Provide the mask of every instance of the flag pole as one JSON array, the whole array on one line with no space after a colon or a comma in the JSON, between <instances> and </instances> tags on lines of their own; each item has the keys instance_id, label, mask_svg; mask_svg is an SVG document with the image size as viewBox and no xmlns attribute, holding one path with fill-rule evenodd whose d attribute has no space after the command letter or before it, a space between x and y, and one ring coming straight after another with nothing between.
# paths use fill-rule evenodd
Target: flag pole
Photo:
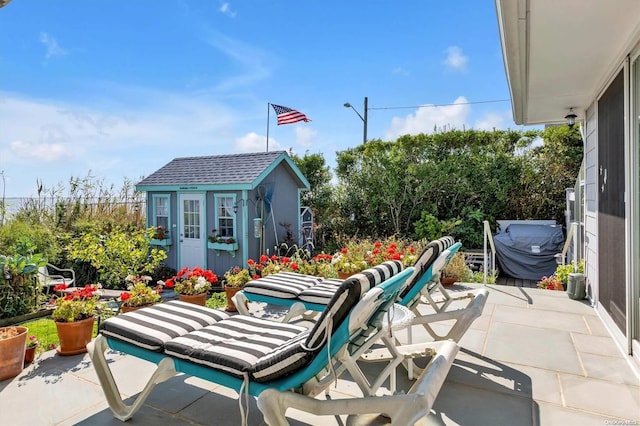
<instances>
[{"instance_id":1,"label":"flag pole","mask_svg":"<svg viewBox=\"0 0 640 426\"><path fill-rule=\"evenodd\" d=\"M267 103L267 123L266 142L266 152L268 152L269 146L269 130L270 112L270 103Z\"/></svg>"}]
</instances>

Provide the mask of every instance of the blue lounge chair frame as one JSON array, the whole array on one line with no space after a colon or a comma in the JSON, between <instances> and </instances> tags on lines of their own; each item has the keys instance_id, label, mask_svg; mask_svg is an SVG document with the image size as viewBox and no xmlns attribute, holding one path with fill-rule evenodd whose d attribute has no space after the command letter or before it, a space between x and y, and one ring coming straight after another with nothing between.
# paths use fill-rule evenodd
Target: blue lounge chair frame
<instances>
[{"instance_id":1,"label":"blue lounge chair frame","mask_svg":"<svg viewBox=\"0 0 640 426\"><path fill-rule=\"evenodd\" d=\"M412 268L407 268L370 290L357 302L310 363L288 376L264 383L244 380L216 369L141 347L115 338L99 335L87 348L110 407L115 417L123 421L128 420L142 405L155 386L179 373L183 373L216 383L239 392L244 389L248 394L258 397L258 406L265 416L265 421L271 425L288 424L285 417L286 408L294 406L321 414L342 414L383 413L390 415L395 424L410 424L411 419L419 418L428 414L459 347L454 342L442 342L436 347L430 365L408 394L401 398L397 396L373 396L375 389L358 382L366 397L340 402L319 400L312 398L326 388L347 369L352 373L353 364L340 362L356 346L355 357L374 343L386 332L382 319L397 298L404 282L412 272ZM157 368L132 405L125 404L121 397L105 356L108 347L157 364ZM294 390L303 393L291 400L286 395ZM331 361L337 365L330 365L326 355L329 350ZM407 409L406 404L411 400L411 409Z\"/></svg>"}]
</instances>

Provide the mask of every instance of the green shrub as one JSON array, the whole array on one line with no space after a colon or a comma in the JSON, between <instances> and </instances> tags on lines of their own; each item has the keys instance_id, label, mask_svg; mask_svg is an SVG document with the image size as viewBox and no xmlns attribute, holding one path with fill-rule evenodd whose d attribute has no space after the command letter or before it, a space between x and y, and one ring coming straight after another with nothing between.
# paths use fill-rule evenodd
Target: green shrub
<instances>
[{"instance_id":1,"label":"green shrub","mask_svg":"<svg viewBox=\"0 0 640 426\"><path fill-rule=\"evenodd\" d=\"M60 259L61 250L53 231L42 225L38 224L31 224L18 220L12 220L0 227L0 253L5 255L41 253L51 263L57 263Z\"/></svg>"},{"instance_id":2,"label":"green shrub","mask_svg":"<svg viewBox=\"0 0 640 426\"><path fill-rule=\"evenodd\" d=\"M565 287L567 289L568 282L568 278L570 273L574 273L575 269L575 263L573 260L570 264L562 265L557 266L555 274ZM584 258L578 264L578 273L584 273Z\"/></svg>"},{"instance_id":3,"label":"green shrub","mask_svg":"<svg viewBox=\"0 0 640 426\"><path fill-rule=\"evenodd\" d=\"M99 282L106 288L115 289L127 288L123 280L129 275L141 275L152 272L167 256L164 250L150 246L149 242L153 233L153 228L125 232L119 228L114 228L105 234L99 234L95 231L88 231L79 238L72 241L69 247L69 255L72 259L87 262L97 269Z\"/></svg>"},{"instance_id":4,"label":"green shrub","mask_svg":"<svg viewBox=\"0 0 640 426\"><path fill-rule=\"evenodd\" d=\"M227 305L226 292L214 292L205 302L207 307L214 309L224 309Z\"/></svg>"}]
</instances>

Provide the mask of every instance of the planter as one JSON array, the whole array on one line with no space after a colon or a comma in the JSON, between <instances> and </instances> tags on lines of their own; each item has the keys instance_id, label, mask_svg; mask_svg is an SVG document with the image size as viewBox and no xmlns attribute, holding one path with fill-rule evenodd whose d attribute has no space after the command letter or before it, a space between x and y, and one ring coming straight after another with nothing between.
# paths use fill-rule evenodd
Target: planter
<instances>
[{"instance_id":1,"label":"planter","mask_svg":"<svg viewBox=\"0 0 640 426\"><path fill-rule=\"evenodd\" d=\"M354 273L338 271L338 278L344 280L350 277L356 273Z\"/></svg>"},{"instance_id":2,"label":"planter","mask_svg":"<svg viewBox=\"0 0 640 426\"><path fill-rule=\"evenodd\" d=\"M24 363L24 365L28 364L34 361L36 352L37 346L31 346L33 347L29 347L25 348Z\"/></svg>"},{"instance_id":3,"label":"planter","mask_svg":"<svg viewBox=\"0 0 640 426\"><path fill-rule=\"evenodd\" d=\"M22 372L24 365L25 347L28 329L25 327L17 326L18 334L15 336L0 340L0 381L14 377Z\"/></svg>"},{"instance_id":4,"label":"planter","mask_svg":"<svg viewBox=\"0 0 640 426\"><path fill-rule=\"evenodd\" d=\"M75 355L87 352L86 345L91 341L93 332L94 318L92 317L83 320L71 322L55 322L60 343L57 349L58 354L64 356Z\"/></svg>"},{"instance_id":5,"label":"planter","mask_svg":"<svg viewBox=\"0 0 640 426\"><path fill-rule=\"evenodd\" d=\"M217 243L208 242L207 247L215 251L217 256L219 256L221 251L225 251L229 253L233 257L235 257L235 253L238 249L238 242L230 243L221 243L215 242Z\"/></svg>"},{"instance_id":6,"label":"planter","mask_svg":"<svg viewBox=\"0 0 640 426\"><path fill-rule=\"evenodd\" d=\"M180 294L179 296L179 300L182 301L198 305L205 306L207 297L207 293L202 293L193 295Z\"/></svg>"},{"instance_id":7,"label":"planter","mask_svg":"<svg viewBox=\"0 0 640 426\"><path fill-rule=\"evenodd\" d=\"M448 277L442 276L441 275L440 280L441 284L445 287L452 287L459 279L459 277L451 276L446 276Z\"/></svg>"},{"instance_id":8,"label":"planter","mask_svg":"<svg viewBox=\"0 0 640 426\"><path fill-rule=\"evenodd\" d=\"M228 312L237 312L237 308L234 303L232 299L232 298L238 291L242 290L242 287L234 287L226 286L224 287L227 301L227 305L225 309Z\"/></svg>"},{"instance_id":9,"label":"planter","mask_svg":"<svg viewBox=\"0 0 640 426\"><path fill-rule=\"evenodd\" d=\"M166 238L164 239L151 239L149 243L150 245L163 246L171 246L172 244L172 239L170 238Z\"/></svg>"},{"instance_id":10,"label":"planter","mask_svg":"<svg viewBox=\"0 0 640 426\"><path fill-rule=\"evenodd\" d=\"M145 305L130 307L132 306L126 306L122 305L120 310L122 313L126 313L136 311L136 310L148 307L153 306L152 304L149 304Z\"/></svg>"}]
</instances>

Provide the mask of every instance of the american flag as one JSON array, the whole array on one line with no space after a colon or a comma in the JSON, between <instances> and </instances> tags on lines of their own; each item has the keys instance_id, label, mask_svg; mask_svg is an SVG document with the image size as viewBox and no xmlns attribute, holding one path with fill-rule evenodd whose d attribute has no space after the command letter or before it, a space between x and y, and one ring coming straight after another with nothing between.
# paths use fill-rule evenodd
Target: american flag
<instances>
[{"instance_id":1,"label":"american flag","mask_svg":"<svg viewBox=\"0 0 640 426\"><path fill-rule=\"evenodd\" d=\"M277 125L286 124L290 124L302 121L306 122L310 122L311 120L307 118L305 114L293 109L279 105L271 104L277 116Z\"/></svg>"}]
</instances>

